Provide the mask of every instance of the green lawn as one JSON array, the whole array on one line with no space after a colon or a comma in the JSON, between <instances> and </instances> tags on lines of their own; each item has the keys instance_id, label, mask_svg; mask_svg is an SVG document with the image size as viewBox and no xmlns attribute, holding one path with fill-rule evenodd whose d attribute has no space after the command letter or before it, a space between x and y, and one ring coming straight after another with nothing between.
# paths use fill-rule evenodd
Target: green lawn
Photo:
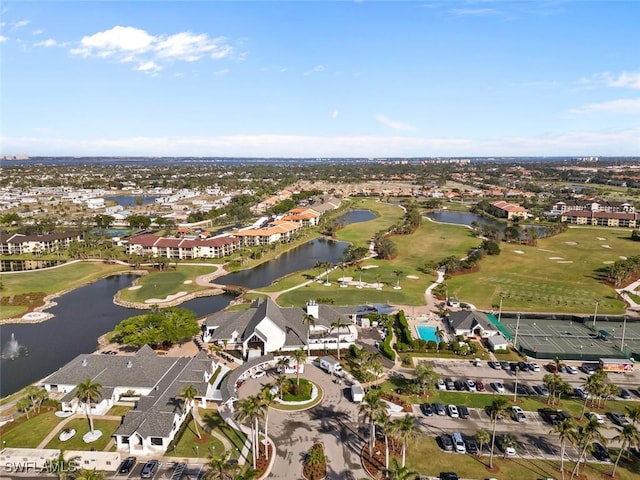
<instances>
[{"instance_id":1,"label":"green lawn","mask_svg":"<svg viewBox=\"0 0 640 480\"><path fill-rule=\"evenodd\" d=\"M2 441L5 442L7 447L36 448L55 427L59 424L62 419L55 416L55 411L51 411L40 414L27 420L21 421L25 417L20 417L19 421L9 423L3 426L0 430Z\"/></svg>"},{"instance_id":2,"label":"green lawn","mask_svg":"<svg viewBox=\"0 0 640 480\"><path fill-rule=\"evenodd\" d=\"M119 295L122 300L134 302L143 302L148 299L154 298L163 299L170 295L180 292L192 292L206 289L207 287L198 286L195 281L196 277L214 272L216 267L196 265L187 266L185 265L179 265L177 269L169 268L164 271L155 271L139 278L136 285L142 286L140 288L132 290L128 289L120 290Z\"/></svg>"},{"instance_id":3,"label":"green lawn","mask_svg":"<svg viewBox=\"0 0 640 480\"><path fill-rule=\"evenodd\" d=\"M114 406L110 408L106 415L111 416L123 416L133 408L133 407L129 406L119 405L114 405Z\"/></svg>"},{"instance_id":4,"label":"green lawn","mask_svg":"<svg viewBox=\"0 0 640 480\"><path fill-rule=\"evenodd\" d=\"M479 271L471 274L454 276L447 280L448 294L482 309L497 308L500 293L504 294L503 311L515 311L560 312L590 314L594 311L596 297L599 301L598 313L620 314L624 312L624 304L616 298L613 288L603 283L597 271L624 256L637 255L637 245L630 241L628 230L605 228L586 228L571 228L566 232L551 238L538 240L538 245L534 247L501 243L501 255L486 258L481 261Z\"/></svg>"},{"instance_id":5,"label":"green lawn","mask_svg":"<svg viewBox=\"0 0 640 480\"><path fill-rule=\"evenodd\" d=\"M167 456L186 457L196 457L205 458L213 454L220 455L224 450L224 446L222 442L214 436L210 435L200 426L198 432L201 438L198 437L196 433L193 419L189 416L189 422L183 425L174 442L175 448L171 445L167 451Z\"/></svg>"},{"instance_id":6,"label":"green lawn","mask_svg":"<svg viewBox=\"0 0 640 480\"><path fill-rule=\"evenodd\" d=\"M234 429L224 422L216 409L200 409L201 416L206 425L216 431L225 436L231 443L233 447L233 451L231 453L232 458L238 458L240 452L241 452L246 440L246 436L241 432Z\"/></svg>"},{"instance_id":7,"label":"green lawn","mask_svg":"<svg viewBox=\"0 0 640 480\"><path fill-rule=\"evenodd\" d=\"M104 450L111 439L111 435L116 431L120 424L120 421L99 419L94 419L94 430L100 430L103 434L99 439L91 443L85 443L83 439L84 435L89 432L89 424L87 418L78 418L72 420L65 425L65 428L76 429L76 434L72 438L64 442L60 441L58 437L60 432L47 444L46 448L53 449L76 450L89 450L94 449L98 451Z\"/></svg>"},{"instance_id":8,"label":"green lawn","mask_svg":"<svg viewBox=\"0 0 640 480\"><path fill-rule=\"evenodd\" d=\"M544 478L560 478L559 462L544 460L531 460L519 458L503 459L500 450L496 448L494 456L494 465L498 471L490 472L485 468L489 461L488 456L480 457L443 452L438 446L434 437L421 437L419 441L411 441L407 452L407 466L422 475L438 476L440 472L451 471L455 472L462 478L485 478L494 477L502 479L537 480ZM600 480L612 472L613 464L599 464L593 463L581 468L581 479L590 480ZM617 474L620 480L630 480L637 479L640 472L640 462L625 462L621 460ZM573 467L572 462L565 462L565 468Z\"/></svg>"},{"instance_id":9,"label":"green lawn","mask_svg":"<svg viewBox=\"0 0 640 480\"><path fill-rule=\"evenodd\" d=\"M382 230L386 231L393 225L397 223L403 218L404 212L399 206L386 203L379 202L374 199L362 199L352 204L351 209L366 209L370 210L376 214L378 218L364 222L355 223L348 225L336 232L336 239L354 244L356 246L361 246L368 247L370 241L374 234Z\"/></svg>"}]
</instances>

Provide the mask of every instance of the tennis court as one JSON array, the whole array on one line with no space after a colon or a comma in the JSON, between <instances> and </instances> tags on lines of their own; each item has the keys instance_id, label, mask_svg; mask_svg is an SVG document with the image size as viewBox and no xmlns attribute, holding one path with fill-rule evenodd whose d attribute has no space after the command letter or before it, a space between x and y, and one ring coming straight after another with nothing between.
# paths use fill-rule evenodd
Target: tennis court
<instances>
[{"instance_id":1,"label":"tennis court","mask_svg":"<svg viewBox=\"0 0 640 480\"><path fill-rule=\"evenodd\" d=\"M517 341L519 349L524 350L526 354L538 358L553 358L557 356L562 359L587 360L596 360L602 357L612 358L626 357L630 354L636 358L640 358L640 322L627 321L625 331L625 352L620 351L623 329L623 320L597 320L595 329L589 328L593 325L590 318L584 325L583 321L520 317ZM502 315L501 322L512 338L516 337L517 318L506 318Z\"/></svg>"}]
</instances>

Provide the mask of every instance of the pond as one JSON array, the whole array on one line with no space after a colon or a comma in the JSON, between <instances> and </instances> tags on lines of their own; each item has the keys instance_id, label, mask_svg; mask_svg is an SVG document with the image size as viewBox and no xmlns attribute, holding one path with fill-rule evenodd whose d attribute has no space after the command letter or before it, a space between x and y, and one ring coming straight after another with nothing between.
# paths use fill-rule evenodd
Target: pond
<instances>
[{"instance_id":1,"label":"pond","mask_svg":"<svg viewBox=\"0 0 640 480\"><path fill-rule=\"evenodd\" d=\"M335 223L341 225L346 225L354 223L358 223L367 221L375 219L376 215L370 210L364 209L358 209L354 210L351 210L342 215L335 220Z\"/></svg>"},{"instance_id":2,"label":"pond","mask_svg":"<svg viewBox=\"0 0 640 480\"><path fill-rule=\"evenodd\" d=\"M0 260L0 271L19 271L34 270L51 267L64 264L66 261L50 260Z\"/></svg>"},{"instance_id":3,"label":"pond","mask_svg":"<svg viewBox=\"0 0 640 480\"><path fill-rule=\"evenodd\" d=\"M470 226L475 222L477 224L491 226L503 231L507 225L506 223L502 222L473 213L469 212L436 211L425 213L424 216L441 223L446 223ZM531 229L535 230L539 238L545 237L548 233L548 231L544 225L522 225L521 230L527 230Z\"/></svg>"},{"instance_id":4,"label":"pond","mask_svg":"<svg viewBox=\"0 0 640 480\"><path fill-rule=\"evenodd\" d=\"M0 365L0 396L4 397L27 385L45 377L80 354L93 352L97 347L97 339L106 332L110 331L121 321L131 316L143 314L148 311L121 307L113 303L113 297L117 291L131 285L136 276L130 275L114 275L70 292L56 299L57 306L47 310L56 316L41 323L27 324L10 324L0 325L1 352ZM192 310L199 317L218 311L226 307L234 297L230 295L220 295L211 297L201 297L184 303L179 306ZM19 355L4 355L16 351Z\"/></svg>"},{"instance_id":5,"label":"pond","mask_svg":"<svg viewBox=\"0 0 640 480\"><path fill-rule=\"evenodd\" d=\"M155 202L157 197L153 196L131 195L116 195L118 196L105 197L105 201L110 201L115 202L119 205L124 207L142 205L146 205Z\"/></svg>"},{"instance_id":6,"label":"pond","mask_svg":"<svg viewBox=\"0 0 640 480\"><path fill-rule=\"evenodd\" d=\"M301 245L284 253L278 257L248 270L232 273L216 279L215 283L226 285L240 286L248 288L258 288L270 285L273 281L295 272L313 268L318 261L324 261L332 263L338 263L349 243L336 241L321 237Z\"/></svg>"}]
</instances>

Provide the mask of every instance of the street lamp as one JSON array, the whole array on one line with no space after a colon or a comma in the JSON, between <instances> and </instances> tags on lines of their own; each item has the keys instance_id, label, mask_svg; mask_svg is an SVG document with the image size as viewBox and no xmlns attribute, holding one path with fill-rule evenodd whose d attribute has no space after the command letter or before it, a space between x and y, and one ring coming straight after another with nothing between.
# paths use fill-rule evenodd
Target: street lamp
<instances>
[{"instance_id":1,"label":"street lamp","mask_svg":"<svg viewBox=\"0 0 640 480\"><path fill-rule=\"evenodd\" d=\"M499 297L500 298L499 309L498 321L500 324L501 318L502 306L503 300L503 296L501 293Z\"/></svg>"},{"instance_id":2,"label":"street lamp","mask_svg":"<svg viewBox=\"0 0 640 480\"><path fill-rule=\"evenodd\" d=\"M595 301L595 308L593 322L593 326L595 330L597 314L599 304L599 300L598 299L594 299Z\"/></svg>"},{"instance_id":3,"label":"street lamp","mask_svg":"<svg viewBox=\"0 0 640 480\"><path fill-rule=\"evenodd\" d=\"M620 349L621 351L622 352L624 348L625 335L626 329L627 316L625 315L623 318L623 327L621 343Z\"/></svg>"},{"instance_id":4,"label":"street lamp","mask_svg":"<svg viewBox=\"0 0 640 480\"><path fill-rule=\"evenodd\" d=\"M514 347L518 352L517 344L518 334L520 319L520 313L518 313L517 316L517 320L515 333L514 340Z\"/></svg>"},{"instance_id":5,"label":"street lamp","mask_svg":"<svg viewBox=\"0 0 640 480\"><path fill-rule=\"evenodd\" d=\"M514 403L517 403L517 399L518 383L518 376L519 366L517 365L515 365L515 379L514 398Z\"/></svg>"},{"instance_id":6,"label":"street lamp","mask_svg":"<svg viewBox=\"0 0 640 480\"><path fill-rule=\"evenodd\" d=\"M199 447L198 445L194 445L194 448L196 452L196 456L199 457Z\"/></svg>"}]
</instances>

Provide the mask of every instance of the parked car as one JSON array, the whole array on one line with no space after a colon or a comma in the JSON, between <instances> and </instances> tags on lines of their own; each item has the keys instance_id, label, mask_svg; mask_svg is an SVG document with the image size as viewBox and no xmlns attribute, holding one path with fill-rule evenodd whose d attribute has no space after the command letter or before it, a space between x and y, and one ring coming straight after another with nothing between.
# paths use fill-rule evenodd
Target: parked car
<instances>
[{"instance_id":1,"label":"parked car","mask_svg":"<svg viewBox=\"0 0 640 480\"><path fill-rule=\"evenodd\" d=\"M439 479L442 480L459 480L459 479L458 475L454 472L441 472L439 476Z\"/></svg>"},{"instance_id":2,"label":"parked car","mask_svg":"<svg viewBox=\"0 0 640 480\"><path fill-rule=\"evenodd\" d=\"M442 448L446 451L453 451L453 442L450 435L446 434L444 434L440 436L440 441Z\"/></svg>"},{"instance_id":3,"label":"parked car","mask_svg":"<svg viewBox=\"0 0 640 480\"><path fill-rule=\"evenodd\" d=\"M473 380L469 379L467 379L466 383L466 387L469 392L475 392L477 391L475 382Z\"/></svg>"},{"instance_id":4,"label":"parked car","mask_svg":"<svg viewBox=\"0 0 640 480\"><path fill-rule=\"evenodd\" d=\"M592 453L593 457L597 459L596 460L605 462L610 463L611 459L609 454L606 448L599 443L595 442L592 445Z\"/></svg>"},{"instance_id":5,"label":"parked car","mask_svg":"<svg viewBox=\"0 0 640 480\"><path fill-rule=\"evenodd\" d=\"M472 454L477 454L479 451L478 445L475 439L473 438L467 438L466 441L466 447L467 453Z\"/></svg>"},{"instance_id":6,"label":"parked car","mask_svg":"<svg viewBox=\"0 0 640 480\"><path fill-rule=\"evenodd\" d=\"M256 379L260 378L266 375L266 371L263 370L259 370L257 371L251 375L251 378Z\"/></svg>"},{"instance_id":7,"label":"parked car","mask_svg":"<svg viewBox=\"0 0 640 480\"><path fill-rule=\"evenodd\" d=\"M630 393L627 389L623 388L620 388L619 395L622 399L629 399L631 398L631 394Z\"/></svg>"},{"instance_id":8,"label":"parked car","mask_svg":"<svg viewBox=\"0 0 640 480\"><path fill-rule=\"evenodd\" d=\"M505 393L504 385L500 382L493 382L491 385L496 392L499 393Z\"/></svg>"},{"instance_id":9,"label":"parked car","mask_svg":"<svg viewBox=\"0 0 640 480\"><path fill-rule=\"evenodd\" d=\"M432 407L429 403L424 403L420 405L420 409L422 413L426 416L432 416L434 415L434 411Z\"/></svg>"},{"instance_id":10,"label":"parked car","mask_svg":"<svg viewBox=\"0 0 640 480\"><path fill-rule=\"evenodd\" d=\"M140 474L141 478L152 478L155 474L156 471L158 467L159 461L157 460L151 460L146 463L145 464L142 469Z\"/></svg>"},{"instance_id":11,"label":"parked car","mask_svg":"<svg viewBox=\"0 0 640 480\"><path fill-rule=\"evenodd\" d=\"M448 405L447 408L449 415L453 418L459 418L459 413L456 406L454 405Z\"/></svg>"},{"instance_id":12,"label":"parked car","mask_svg":"<svg viewBox=\"0 0 640 480\"><path fill-rule=\"evenodd\" d=\"M480 380L476 380L476 388L478 392L485 392L486 390L484 385L482 381Z\"/></svg>"},{"instance_id":13,"label":"parked car","mask_svg":"<svg viewBox=\"0 0 640 480\"><path fill-rule=\"evenodd\" d=\"M629 421L624 414L622 414L615 412L609 412L608 415L612 422L619 426L623 427L629 423Z\"/></svg>"},{"instance_id":14,"label":"parked car","mask_svg":"<svg viewBox=\"0 0 640 480\"><path fill-rule=\"evenodd\" d=\"M594 418L598 424L604 424L605 422L603 417L599 414L594 412L590 412L587 416L590 418Z\"/></svg>"},{"instance_id":15,"label":"parked car","mask_svg":"<svg viewBox=\"0 0 640 480\"><path fill-rule=\"evenodd\" d=\"M444 404L440 403L435 403L433 404L437 415L442 416L446 415L446 410Z\"/></svg>"},{"instance_id":16,"label":"parked car","mask_svg":"<svg viewBox=\"0 0 640 480\"><path fill-rule=\"evenodd\" d=\"M491 368L496 369L500 369L502 368L499 362L495 361L489 361L488 364Z\"/></svg>"},{"instance_id":17,"label":"parked car","mask_svg":"<svg viewBox=\"0 0 640 480\"><path fill-rule=\"evenodd\" d=\"M530 367L529 363L523 362L519 362L518 365L520 369L520 371L524 372L528 372L531 371L531 367Z\"/></svg>"},{"instance_id":18,"label":"parked car","mask_svg":"<svg viewBox=\"0 0 640 480\"><path fill-rule=\"evenodd\" d=\"M509 362L505 361L499 361L501 368L505 370L509 370L510 367Z\"/></svg>"},{"instance_id":19,"label":"parked car","mask_svg":"<svg viewBox=\"0 0 640 480\"><path fill-rule=\"evenodd\" d=\"M506 435L500 438L500 446L501 450L505 453L506 456L514 456L516 455L516 451L514 447L509 445L508 446L507 437Z\"/></svg>"},{"instance_id":20,"label":"parked car","mask_svg":"<svg viewBox=\"0 0 640 480\"><path fill-rule=\"evenodd\" d=\"M530 363L530 367L532 371L536 372L540 372L541 370L540 366L536 363Z\"/></svg>"},{"instance_id":21,"label":"parked car","mask_svg":"<svg viewBox=\"0 0 640 480\"><path fill-rule=\"evenodd\" d=\"M119 473L128 473L132 470L135 465L137 460L136 457L128 457L124 460L123 460L118 469Z\"/></svg>"},{"instance_id":22,"label":"parked car","mask_svg":"<svg viewBox=\"0 0 640 480\"><path fill-rule=\"evenodd\" d=\"M549 390L543 385L536 385L532 387L537 394L541 396L548 397L549 395Z\"/></svg>"},{"instance_id":23,"label":"parked car","mask_svg":"<svg viewBox=\"0 0 640 480\"><path fill-rule=\"evenodd\" d=\"M524 412L521 407L517 406L512 406L512 412L514 420L518 422L525 422L526 420L526 416Z\"/></svg>"},{"instance_id":24,"label":"parked car","mask_svg":"<svg viewBox=\"0 0 640 480\"><path fill-rule=\"evenodd\" d=\"M462 391L466 389L466 382L465 382L461 380L456 380L454 383L455 389L458 391Z\"/></svg>"},{"instance_id":25,"label":"parked car","mask_svg":"<svg viewBox=\"0 0 640 480\"><path fill-rule=\"evenodd\" d=\"M582 371L587 374L590 375L594 373L594 372L598 370L599 366L598 364L588 363L583 363L581 367Z\"/></svg>"},{"instance_id":26,"label":"parked car","mask_svg":"<svg viewBox=\"0 0 640 480\"><path fill-rule=\"evenodd\" d=\"M445 380L446 390L454 390L455 388L455 386L453 380L450 378L446 378Z\"/></svg>"},{"instance_id":27,"label":"parked car","mask_svg":"<svg viewBox=\"0 0 640 480\"><path fill-rule=\"evenodd\" d=\"M558 369L556 365L554 363L550 363L546 365L546 369L551 373L558 373Z\"/></svg>"},{"instance_id":28,"label":"parked car","mask_svg":"<svg viewBox=\"0 0 640 480\"><path fill-rule=\"evenodd\" d=\"M460 418L465 419L469 417L469 411L467 407L463 405L459 405L458 407L457 405L458 413Z\"/></svg>"},{"instance_id":29,"label":"parked car","mask_svg":"<svg viewBox=\"0 0 640 480\"><path fill-rule=\"evenodd\" d=\"M587 398L588 394L582 387L576 387L574 390L574 395L578 397L583 399Z\"/></svg>"},{"instance_id":30,"label":"parked car","mask_svg":"<svg viewBox=\"0 0 640 480\"><path fill-rule=\"evenodd\" d=\"M576 374L580 371L577 368L571 365L567 365L566 368L567 373L572 374Z\"/></svg>"},{"instance_id":31,"label":"parked car","mask_svg":"<svg viewBox=\"0 0 640 480\"><path fill-rule=\"evenodd\" d=\"M438 390L446 390L446 385L443 379L440 378L436 383L436 386Z\"/></svg>"},{"instance_id":32,"label":"parked car","mask_svg":"<svg viewBox=\"0 0 640 480\"><path fill-rule=\"evenodd\" d=\"M553 425L561 424L564 420L572 418L570 414L562 410L556 410L549 408L538 409L539 414L541 415L544 420Z\"/></svg>"}]
</instances>

